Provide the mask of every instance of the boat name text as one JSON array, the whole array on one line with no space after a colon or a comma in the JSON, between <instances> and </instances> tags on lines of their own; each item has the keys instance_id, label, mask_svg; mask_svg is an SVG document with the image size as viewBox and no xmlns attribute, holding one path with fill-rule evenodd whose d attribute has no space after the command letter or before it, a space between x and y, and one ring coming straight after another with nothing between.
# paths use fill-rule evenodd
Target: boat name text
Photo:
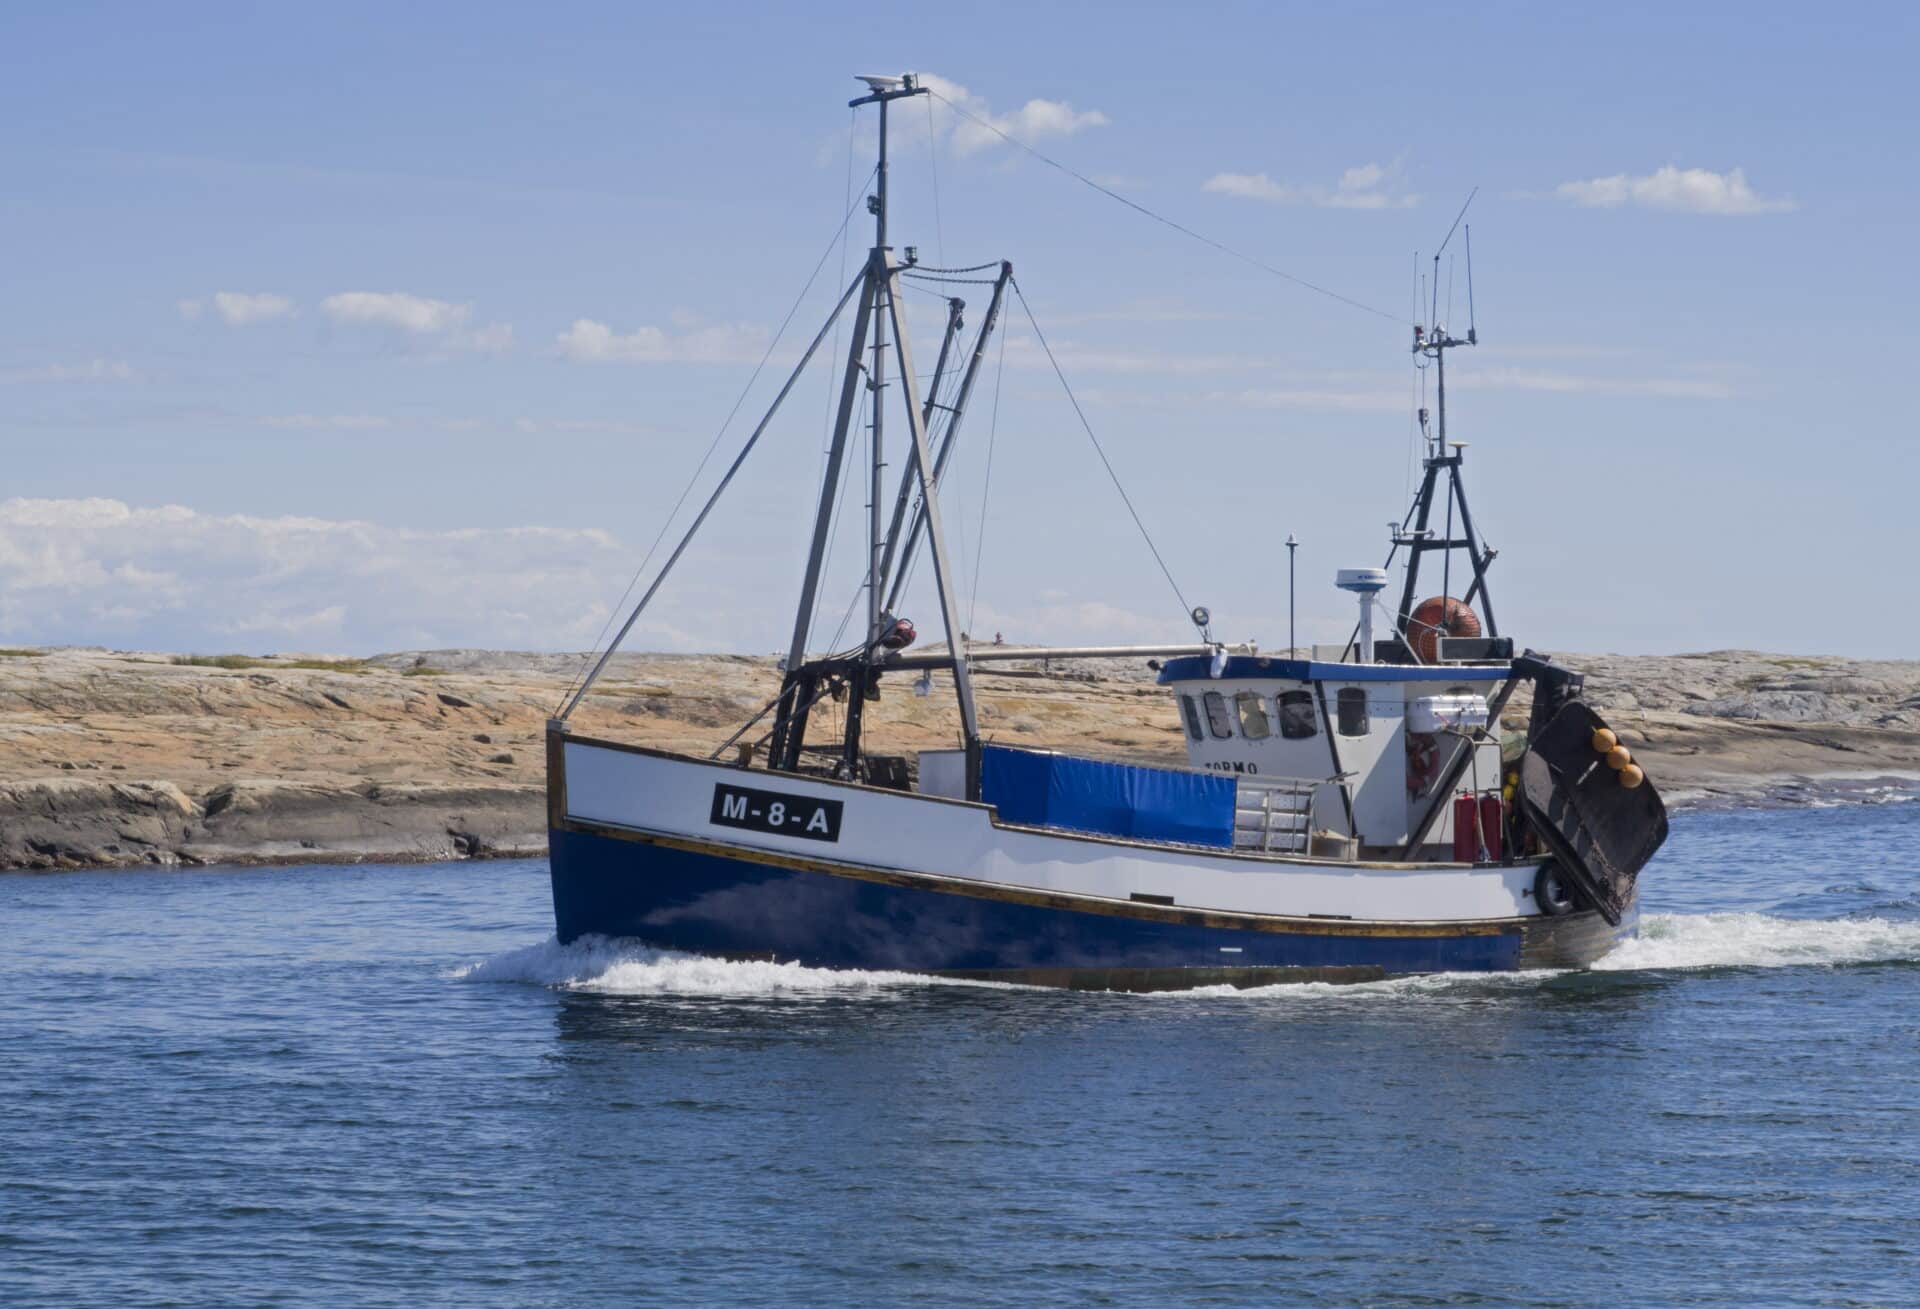
<instances>
[{"instance_id":1,"label":"boat name text","mask_svg":"<svg viewBox=\"0 0 1920 1309\"><path fill-rule=\"evenodd\" d=\"M843 806L842 802L786 793L747 788L720 783L714 789L710 820L715 825L832 842L838 842Z\"/></svg>"}]
</instances>

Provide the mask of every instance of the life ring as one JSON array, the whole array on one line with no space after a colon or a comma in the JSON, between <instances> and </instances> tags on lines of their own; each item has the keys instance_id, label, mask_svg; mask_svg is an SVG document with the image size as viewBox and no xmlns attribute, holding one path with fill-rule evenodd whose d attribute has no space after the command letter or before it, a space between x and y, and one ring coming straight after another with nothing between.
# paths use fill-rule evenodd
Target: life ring
<instances>
[{"instance_id":1,"label":"life ring","mask_svg":"<svg viewBox=\"0 0 1920 1309\"><path fill-rule=\"evenodd\" d=\"M1539 866L1533 886L1534 897L1542 915L1556 917L1568 915L1576 908L1572 887L1562 875L1557 862L1551 860Z\"/></svg>"}]
</instances>

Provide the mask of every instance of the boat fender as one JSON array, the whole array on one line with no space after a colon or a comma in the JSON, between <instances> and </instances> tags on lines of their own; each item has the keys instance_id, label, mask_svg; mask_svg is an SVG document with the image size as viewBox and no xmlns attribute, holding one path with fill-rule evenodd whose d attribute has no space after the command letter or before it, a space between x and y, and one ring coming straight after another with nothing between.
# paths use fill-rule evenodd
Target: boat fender
<instances>
[{"instance_id":1,"label":"boat fender","mask_svg":"<svg viewBox=\"0 0 1920 1309\"><path fill-rule=\"evenodd\" d=\"M1537 871L1533 889L1535 901L1543 915L1557 917L1571 913L1575 906L1572 888L1562 876L1557 863L1551 860L1542 864Z\"/></svg>"}]
</instances>

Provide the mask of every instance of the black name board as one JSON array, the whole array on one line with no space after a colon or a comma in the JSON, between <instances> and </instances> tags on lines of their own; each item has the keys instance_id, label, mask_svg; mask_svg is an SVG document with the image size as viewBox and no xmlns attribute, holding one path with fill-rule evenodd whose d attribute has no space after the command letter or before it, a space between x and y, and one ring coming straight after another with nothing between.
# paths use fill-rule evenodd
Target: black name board
<instances>
[{"instance_id":1,"label":"black name board","mask_svg":"<svg viewBox=\"0 0 1920 1309\"><path fill-rule=\"evenodd\" d=\"M838 842L844 802L742 787L721 783L715 785L710 820L716 825L831 842Z\"/></svg>"}]
</instances>

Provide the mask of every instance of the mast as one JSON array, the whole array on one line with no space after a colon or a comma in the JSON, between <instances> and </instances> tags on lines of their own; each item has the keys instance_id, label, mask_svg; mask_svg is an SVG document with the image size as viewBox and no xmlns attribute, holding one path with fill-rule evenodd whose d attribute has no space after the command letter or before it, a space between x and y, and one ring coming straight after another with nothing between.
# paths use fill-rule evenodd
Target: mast
<instances>
[{"instance_id":1,"label":"mast","mask_svg":"<svg viewBox=\"0 0 1920 1309\"><path fill-rule=\"evenodd\" d=\"M937 497L938 485L1012 270L1005 262L955 403L940 406L935 393L960 325L961 302L953 299L933 388L921 405L898 281L916 264L912 247L904 263L895 260L887 244L887 106L892 100L929 93L912 74L898 76L862 76L870 93L848 103L880 105L878 184L867 205L875 218L875 245L748 439L614 637L549 724L550 731L565 732L567 723L680 560L841 316L854 306L850 341L797 610L770 737L767 767L778 770L795 770L804 748L809 709L825 694L850 692L841 767L845 776L858 776L861 705L876 689L889 651L884 644L899 626L880 600L893 559L910 559L923 527L930 542L948 650L939 666L952 668L967 759L968 795L978 797L980 740L969 663L958 621L957 585L950 568ZM869 550L865 582L868 599L867 638L855 652L809 662L806 646L814 622L852 425L857 419L863 387L870 398L872 459L869 474ZM889 343L899 367L911 441L910 456L890 528L882 531L884 393ZM937 459L930 450L927 433L935 408L947 410L949 421ZM915 489L919 499L904 555L898 555L906 507Z\"/></svg>"},{"instance_id":2,"label":"mast","mask_svg":"<svg viewBox=\"0 0 1920 1309\"><path fill-rule=\"evenodd\" d=\"M1435 298L1429 327L1413 326L1412 354L1432 363L1436 384L1436 411L1432 428L1425 407L1418 414L1425 443L1422 483L1404 521L1395 531L1388 563L1403 545L1409 552L1401 599L1394 626L1403 643L1412 648L1412 613L1417 601L1420 569L1425 554L1441 551L1443 574L1443 596L1450 595L1451 558L1456 550L1465 553L1474 578L1463 600L1470 608L1478 599L1487 637L1498 638L1499 630L1487 589L1486 573L1497 552L1485 545L1477 533L1468 504L1462 474L1464 443L1448 439L1445 376L1446 351L1477 345L1477 327L1471 323L1465 337L1454 337L1437 319L1437 285L1440 254L1434 254ZM1446 499L1443 534L1436 537L1429 525L1444 474ZM1453 535L1456 511L1460 522L1460 536ZM1471 306L1471 265L1469 253L1468 281Z\"/></svg>"},{"instance_id":3,"label":"mast","mask_svg":"<svg viewBox=\"0 0 1920 1309\"><path fill-rule=\"evenodd\" d=\"M855 778L861 770L860 733L865 701L877 697L885 641L895 632L896 620L883 602L889 569L906 558L897 552L910 492L918 490L915 529L924 525L932 556L967 759L969 795L978 793L979 734L968 661L959 630L956 582L951 571L937 500L938 478L978 363L979 345L951 417L940 460L935 460L926 435L935 397L921 403L898 281L915 263L911 248L904 263L895 259L888 244L888 105L894 100L928 93L912 76L862 76L870 91L849 105L878 104L880 134L875 190L867 204L875 219L875 242L866 261L836 420L770 743L768 768L792 771L800 765L810 707L827 692L845 697L845 729L838 771ZM814 619L848 440L862 385L869 396L868 549L864 586L867 597L866 638L857 651L809 661L806 646ZM890 524L883 524L887 354L894 356L910 439L908 464ZM958 328L958 307L952 307L941 362ZM991 310L981 340L995 316Z\"/></svg>"},{"instance_id":4,"label":"mast","mask_svg":"<svg viewBox=\"0 0 1920 1309\"><path fill-rule=\"evenodd\" d=\"M868 511L867 640L872 643L881 637L880 573L882 566L882 503L884 468L884 394L886 383L886 315L881 296L891 294L891 282L877 277L873 284L873 336L869 386L872 394L870 429L871 464ZM873 92L851 103L876 102L879 108L879 137L875 195L869 201L875 220L874 259L884 260L888 250L887 229L888 167L888 109L891 99L921 93L910 78L902 78L900 88L889 91L867 78Z\"/></svg>"}]
</instances>

